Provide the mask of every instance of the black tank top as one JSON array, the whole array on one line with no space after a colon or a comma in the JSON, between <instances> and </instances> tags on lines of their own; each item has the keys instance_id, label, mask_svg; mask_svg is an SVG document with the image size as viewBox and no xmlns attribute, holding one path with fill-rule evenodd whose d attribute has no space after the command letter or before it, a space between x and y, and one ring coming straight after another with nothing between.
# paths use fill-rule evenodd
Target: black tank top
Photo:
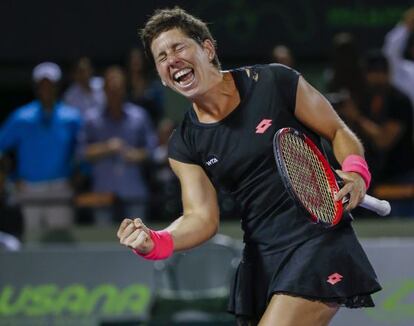
<instances>
[{"instance_id":1,"label":"black tank top","mask_svg":"<svg viewBox=\"0 0 414 326\"><path fill-rule=\"evenodd\" d=\"M275 252L296 244L327 231L324 227L308 222L303 211L296 206L289 196L278 173L273 152L272 142L275 132L282 127L292 127L304 132L320 146L320 139L296 119L294 114L299 73L285 66L276 64L238 68L231 71L241 98L239 106L218 123L200 123L192 107L186 114L182 122L172 135L169 144L169 157L181 162L199 165L203 168L215 187L231 193L240 205L242 213L241 220L245 243L265 253Z\"/></svg>"}]
</instances>

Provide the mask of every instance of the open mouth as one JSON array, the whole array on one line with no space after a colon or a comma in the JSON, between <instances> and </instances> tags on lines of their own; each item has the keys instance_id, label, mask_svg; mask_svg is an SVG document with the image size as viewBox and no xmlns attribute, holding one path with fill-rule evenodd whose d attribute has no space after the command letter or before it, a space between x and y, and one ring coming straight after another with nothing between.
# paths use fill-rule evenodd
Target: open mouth
<instances>
[{"instance_id":1,"label":"open mouth","mask_svg":"<svg viewBox=\"0 0 414 326\"><path fill-rule=\"evenodd\" d=\"M175 73L174 72L173 79L174 81L179 84L180 87L186 87L190 85L193 81L195 76L194 75L194 70L190 68L184 68Z\"/></svg>"}]
</instances>

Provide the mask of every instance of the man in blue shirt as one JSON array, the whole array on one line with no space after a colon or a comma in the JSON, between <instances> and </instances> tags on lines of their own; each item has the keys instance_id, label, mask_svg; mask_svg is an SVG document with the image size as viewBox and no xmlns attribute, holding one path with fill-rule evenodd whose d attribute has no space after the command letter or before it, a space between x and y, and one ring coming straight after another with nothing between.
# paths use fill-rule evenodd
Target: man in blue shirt
<instances>
[{"instance_id":1,"label":"man in blue shirt","mask_svg":"<svg viewBox=\"0 0 414 326\"><path fill-rule=\"evenodd\" d=\"M85 120L85 124L80 133L80 154L92 163L92 178L93 190L98 193L110 193L115 194L121 205L122 212L115 214L119 217L134 216L145 217L149 194L142 163L151 158L157 143L157 137L150 120L144 109L126 101L126 79L124 71L118 66L108 67L104 75L104 86L107 102L105 106L93 112L89 112ZM107 223L115 218L110 210L104 208L96 210L96 223Z\"/></svg>"},{"instance_id":2,"label":"man in blue shirt","mask_svg":"<svg viewBox=\"0 0 414 326\"><path fill-rule=\"evenodd\" d=\"M0 151L15 151L17 160L17 176L19 193L22 204L24 219L24 228L26 236L28 232L38 233L40 230L68 228L73 222L73 212L69 202L72 193L67 181L70 176L76 138L81 122L79 111L58 101L57 94L57 84L61 77L61 70L57 64L50 62L45 62L36 66L33 71L33 77L37 99L19 108L10 115L0 130Z\"/></svg>"}]
</instances>

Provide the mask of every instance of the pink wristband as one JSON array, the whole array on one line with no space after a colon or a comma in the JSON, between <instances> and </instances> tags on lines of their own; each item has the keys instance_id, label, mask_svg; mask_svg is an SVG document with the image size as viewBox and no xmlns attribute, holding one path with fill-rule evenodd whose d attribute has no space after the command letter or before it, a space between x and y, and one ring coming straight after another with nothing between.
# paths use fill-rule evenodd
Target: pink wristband
<instances>
[{"instance_id":1,"label":"pink wristband","mask_svg":"<svg viewBox=\"0 0 414 326\"><path fill-rule=\"evenodd\" d=\"M367 190L369 186L371 181L371 174L368 167L367 163L364 158L358 155L353 154L346 157L342 164L342 170L346 172L355 172L359 174L363 179L365 183L366 187Z\"/></svg>"},{"instance_id":2,"label":"pink wristband","mask_svg":"<svg viewBox=\"0 0 414 326\"><path fill-rule=\"evenodd\" d=\"M151 239L154 243L154 247L148 254L143 254L134 249L133 251L138 255L146 259L151 260L160 260L165 259L169 257L173 254L174 245L173 243L173 239L171 235L168 231L164 230L159 231L149 230Z\"/></svg>"}]
</instances>

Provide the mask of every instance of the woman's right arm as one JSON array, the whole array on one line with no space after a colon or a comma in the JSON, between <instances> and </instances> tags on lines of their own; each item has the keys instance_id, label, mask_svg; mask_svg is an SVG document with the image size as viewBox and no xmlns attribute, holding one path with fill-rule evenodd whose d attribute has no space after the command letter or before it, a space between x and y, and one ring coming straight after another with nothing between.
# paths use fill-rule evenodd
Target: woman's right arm
<instances>
[{"instance_id":1,"label":"woman's right arm","mask_svg":"<svg viewBox=\"0 0 414 326\"><path fill-rule=\"evenodd\" d=\"M179 179L181 184L182 200L184 210L183 215L172 223L166 230L172 233L174 241L174 250L181 250L194 247L206 241L212 237L217 233L219 225L219 211L216 192L214 187L202 168L197 165L183 163L170 159L170 164L173 170Z\"/></svg>"},{"instance_id":2,"label":"woman's right arm","mask_svg":"<svg viewBox=\"0 0 414 326\"><path fill-rule=\"evenodd\" d=\"M169 226L165 230L169 232L173 239L174 247L174 251L189 249L202 243L214 236L217 232L219 224L219 211L216 192L212 184L202 168L197 165L184 163L170 159L170 165L180 181L184 214L177 219ZM118 231L118 236L121 243L143 254L150 252L154 248L154 243L149 235L149 231L145 225L140 221L137 222L130 219L125 219L122 223Z\"/></svg>"}]
</instances>

